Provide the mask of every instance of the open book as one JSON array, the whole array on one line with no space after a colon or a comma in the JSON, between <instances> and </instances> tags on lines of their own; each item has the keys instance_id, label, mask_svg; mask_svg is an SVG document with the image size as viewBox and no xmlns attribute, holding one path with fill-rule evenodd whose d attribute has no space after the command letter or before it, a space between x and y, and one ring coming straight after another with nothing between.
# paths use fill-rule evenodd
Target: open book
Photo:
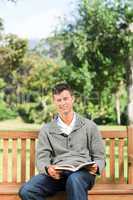
<instances>
[{"instance_id":1,"label":"open book","mask_svg":"<svg viewBox=\"0 0 133 200\"><path fill-rule=\"evenodd\" d=\"M77 166L76 166L69 164L63 164L57 165L55 169L58 170L67 170L75 172L76 171L87 166L95 164L95 161L88 161L90 162L86 162L81 164Z\"/></svg>"}]
</instances>

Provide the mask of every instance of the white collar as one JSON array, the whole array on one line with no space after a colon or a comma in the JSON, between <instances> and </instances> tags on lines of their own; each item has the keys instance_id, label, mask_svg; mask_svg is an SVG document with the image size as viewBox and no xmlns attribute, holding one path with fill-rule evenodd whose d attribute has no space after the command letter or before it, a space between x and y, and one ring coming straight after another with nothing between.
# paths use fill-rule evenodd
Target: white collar
<instances>
[{"instance_id":1,"label":"white collar","mask_svg":"<svg viewBox=\"0 0 133 200\"><path fill-rule=\"evenodd\" d=\"M61 130L67 134L67 135L70 134L75 124L76 119L76 115L75 112L71 123L68 125L62 121L62 119L60 117L59 115L57 119L57 124L61 129Z\"/></svg>"}]
</instances>

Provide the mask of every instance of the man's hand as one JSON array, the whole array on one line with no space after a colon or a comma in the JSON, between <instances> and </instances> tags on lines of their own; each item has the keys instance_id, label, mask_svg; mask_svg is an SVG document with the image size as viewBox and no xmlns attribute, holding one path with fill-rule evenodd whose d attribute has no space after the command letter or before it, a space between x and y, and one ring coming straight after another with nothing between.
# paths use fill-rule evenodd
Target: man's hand
<instances>
[{"instance_id":1,"label":"man's hand","mask_svg":"<svg viewBox=\"0 0 133 200\"><path fill-rule=\"evenodd\" d=\"M94 165L90 165L85 168L90 172L88 173L90 173L95 175L97 172L98 168L97 164L92 164Z\"/></svg>"},{"instance_id":2,"label":"man's hand","mask_svg":"<svg viewBox=\"0 0 133 200\"><path fill-rule=\"evenodd\" d=\"M48 172L49 176L50 176L54 179L59 180L61 177L61 171L55 169L56 166L55 165L52 165L48 166Z\"/></svg>"}]
</instances>

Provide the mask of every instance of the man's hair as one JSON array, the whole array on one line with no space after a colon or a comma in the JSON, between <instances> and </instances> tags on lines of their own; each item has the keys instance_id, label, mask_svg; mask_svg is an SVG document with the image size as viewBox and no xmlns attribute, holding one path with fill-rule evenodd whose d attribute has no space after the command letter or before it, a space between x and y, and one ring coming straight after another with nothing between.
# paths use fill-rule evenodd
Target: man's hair
<instances>
[{"instance_id":1,"label":"man's hair","mask_svg":"<svg viewBox=\"0 0 133 200\"><path fill-rule=\"evenodd\" d=\"M52 90L52 95L54 95L59 94L65 90L68 90L72 96L73 94L73 92L71 87L66 83L60 83L56 85L55 85Z\"/></svg>"}]
</instances>

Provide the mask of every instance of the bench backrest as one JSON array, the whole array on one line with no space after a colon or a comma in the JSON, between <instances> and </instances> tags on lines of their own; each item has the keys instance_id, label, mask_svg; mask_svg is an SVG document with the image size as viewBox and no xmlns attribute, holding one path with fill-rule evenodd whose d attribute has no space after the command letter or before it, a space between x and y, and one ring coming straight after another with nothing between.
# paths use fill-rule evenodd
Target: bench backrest
<instances>
[{"instance_id":1,"label":"bench backrest","mask_svg":"<svg viewBox=\"0 0 133 200\"><path fill-rule=\"evenodd\" d=\"M38 131L0 131L0 182L5 184L10 182L15 184L24 182L37 173L35 166L35 148L38 135ZM103 131L101 132L106 145L106 167L101 177L96 181L99 183L133 183L133 128L129 127L127 130L121 131L115 131L117 130L109 131Z\"/></svg>"},{"instance_id":2,"label":"bench backrest","mask_svg":"<svg viewBox=\"0 0 133 200\"><path fill-rule=\"evenodd\" d=\"M102 175L98 181L98 182L107 183L126 183L128 178L128 170L127 166L128 162L127 153L127 131L103 131L102 134L103 138L105 142L106 150L106 166L104 170L103 171Z\"/></svg>"}]
</instances>

